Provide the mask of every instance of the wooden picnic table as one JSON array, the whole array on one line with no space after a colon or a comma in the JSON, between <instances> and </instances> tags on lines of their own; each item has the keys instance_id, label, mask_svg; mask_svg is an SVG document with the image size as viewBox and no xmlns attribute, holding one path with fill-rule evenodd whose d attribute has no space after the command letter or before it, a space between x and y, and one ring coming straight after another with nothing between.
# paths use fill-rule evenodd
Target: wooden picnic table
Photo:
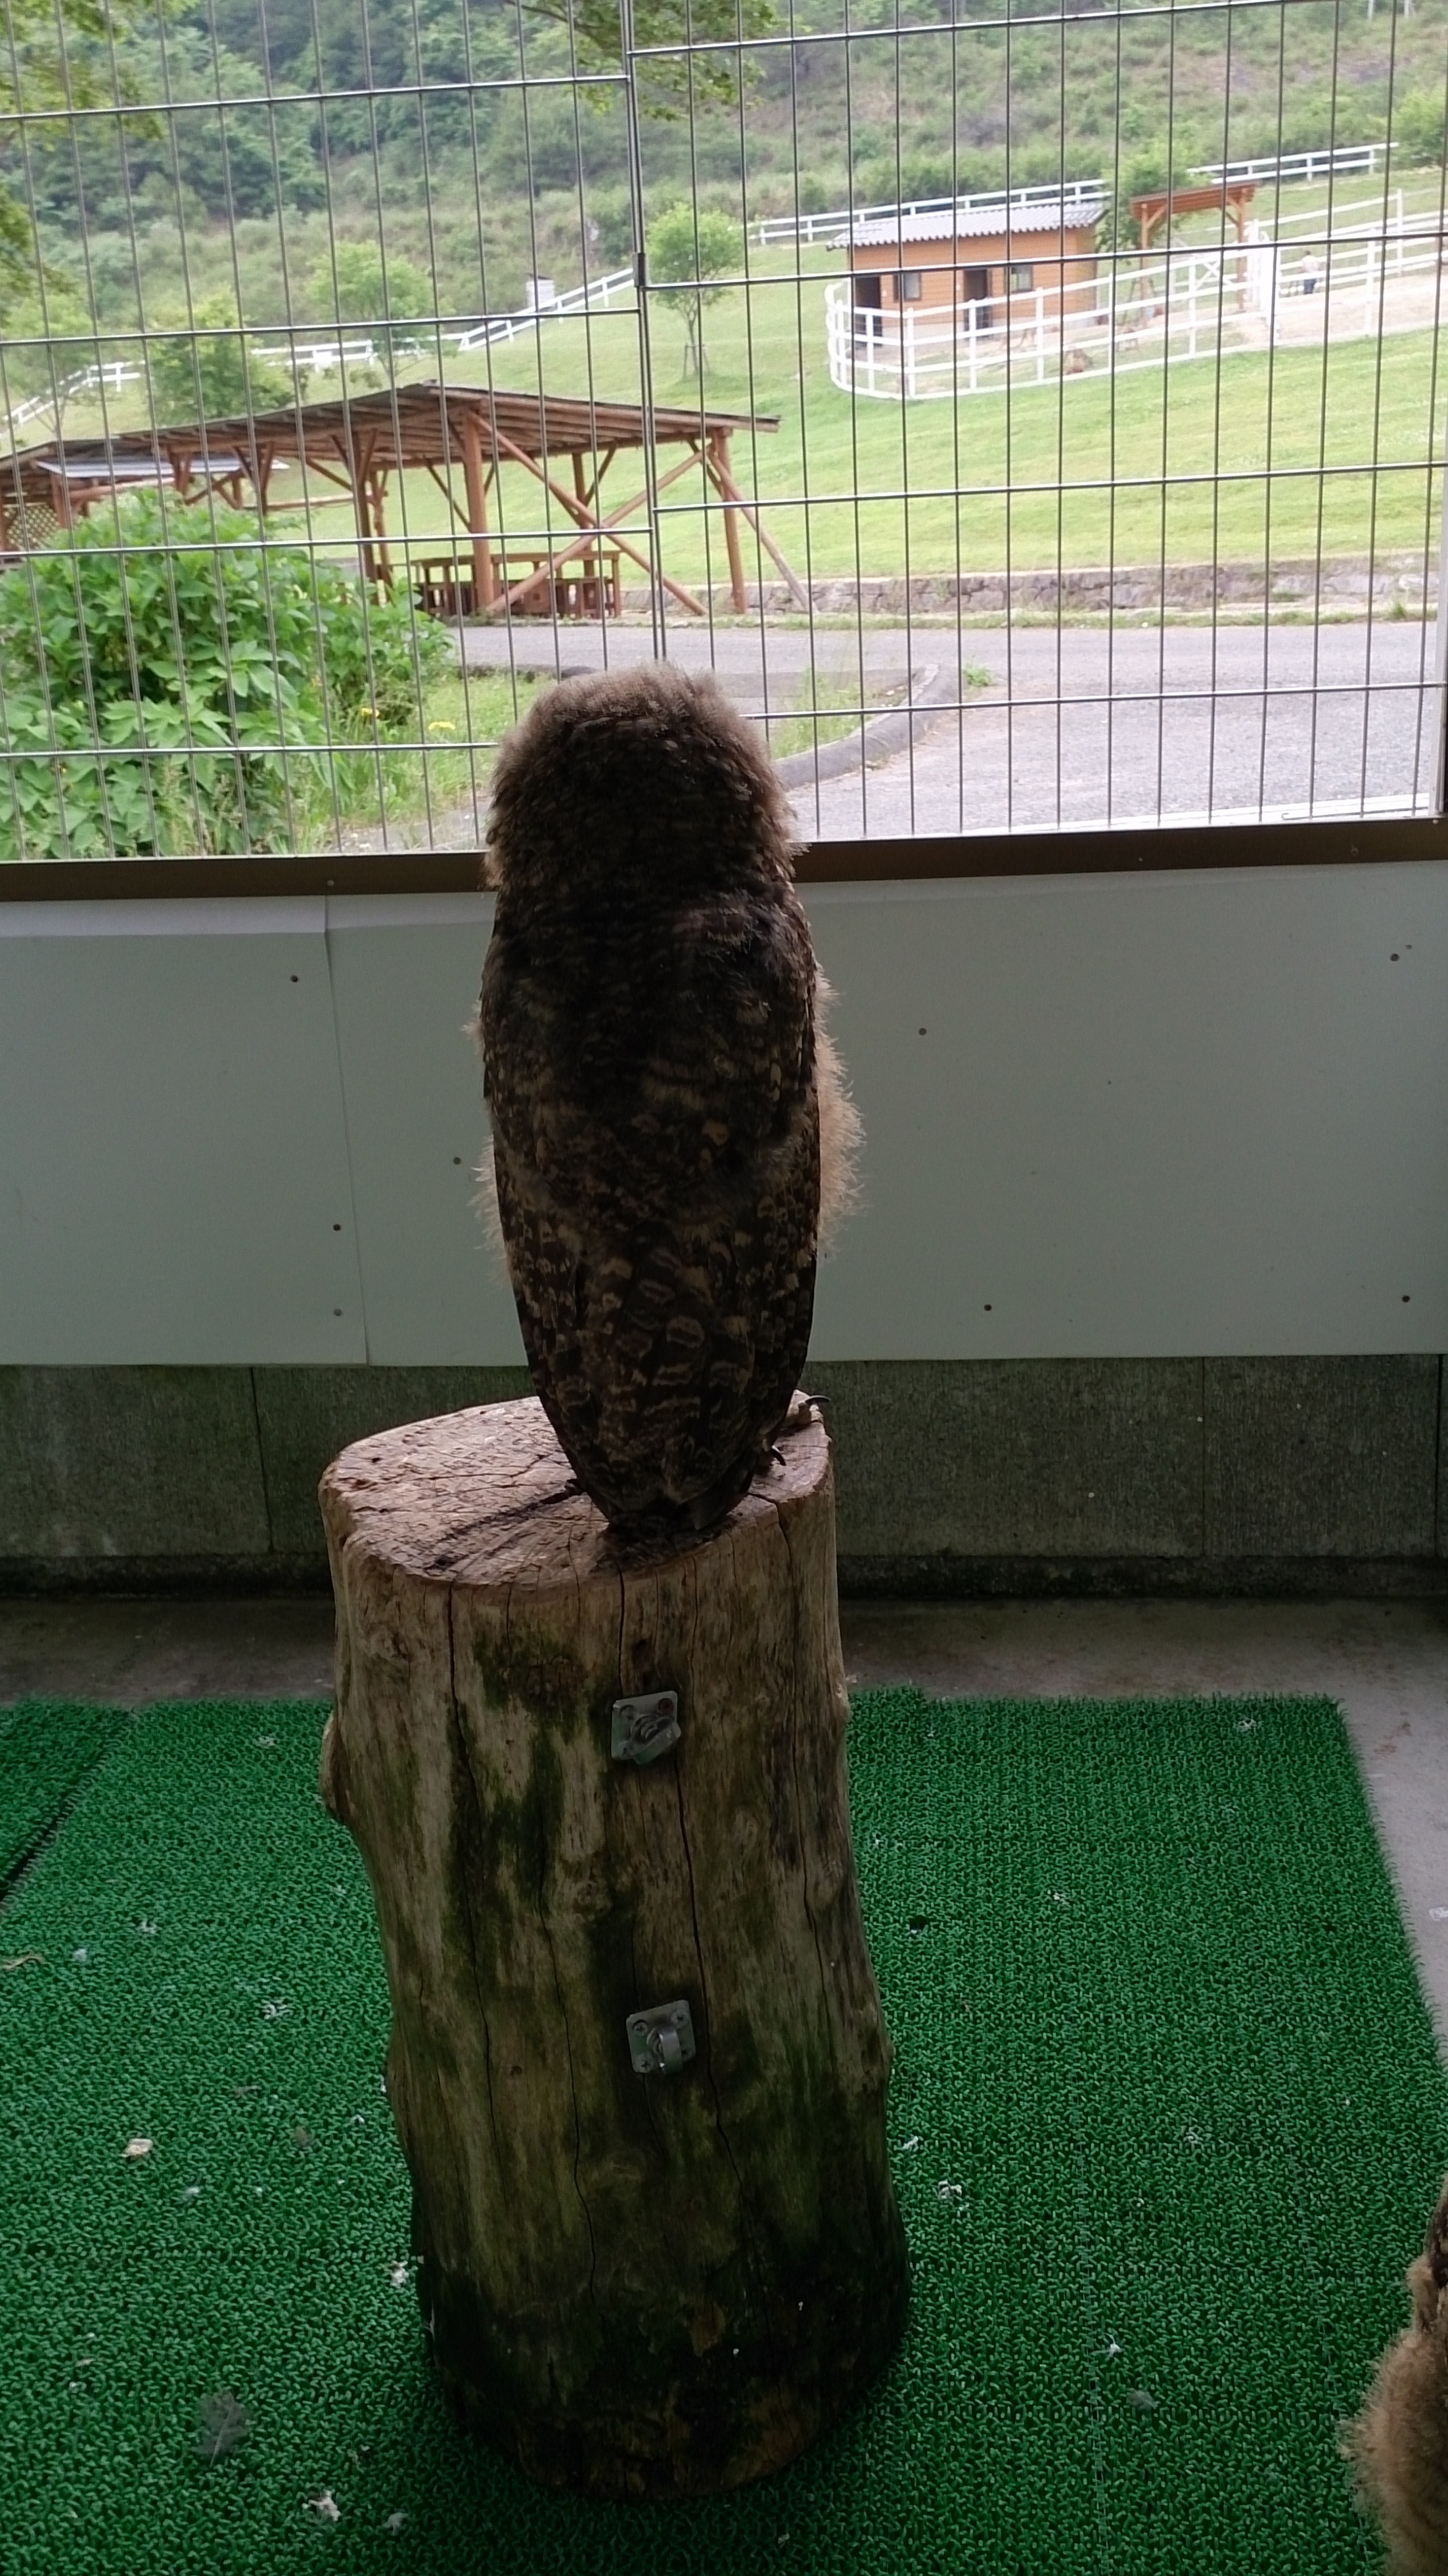
<instances>
[{"instance_id":1,"label":"wooden picnic table","mask_svg":"<svg viewBox=\"0 0 1448 2576\"><path fill-rule=\"evenodd\" d=\"M623 606L622 552L605 545L557 564L553 548L515 549L492 557L497 592L503 596L531 574L530 586L513 602L515 615L592 620L621 614ZM478 614L477 586L471 560L454 555L416 560L413 567L416 597L423 612L446 620Z\"/></svg>"}]
</instances>

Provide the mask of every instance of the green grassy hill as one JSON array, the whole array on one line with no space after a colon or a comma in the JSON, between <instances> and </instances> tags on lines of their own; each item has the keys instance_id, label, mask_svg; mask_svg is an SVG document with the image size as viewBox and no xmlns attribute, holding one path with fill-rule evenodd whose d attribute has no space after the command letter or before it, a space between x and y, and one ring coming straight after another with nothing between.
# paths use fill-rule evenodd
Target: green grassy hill
<instances>
[{"instance_id":1,"label":"green grassy hill","mask_svg":"<svg viewBox=\"0 0 1448 2576\"><path fill-rule=\"evenodd\" d=\"M423 270L436 312L464 316L519 306L528 274L550 274L562 288L627 257L627 144L618 86L573 86L572 69L599 70L554 16L499 0L267 0L202 0L159 33L127 46L125 66L136 101L189 100L184 115L102 114L34 141L0 130L0 177L34 204L46 257L113 334L176 312L190 294L234 293L248 322L325 328L334 317L323 284L331 235L381 241ZM1417 0L1411 17L1345 0L1255 0L1253 7L1085 9L1054 24L974 0L913 0L900 33L893 0L851 0L847 39L837 0L777 0L777 20L796 40L749 53L739 95L643 122L644 180L650 205L693 194L752 218L790 208L948 192L1099 175L1129 191L1198 162L1396 136L1414 156L1442 159L1448 0ZM268 79L284 93L274 107L223 103L254 98ZM684 1L659 0L663 22L684 24Z\"/></svg>"}]
</instances>

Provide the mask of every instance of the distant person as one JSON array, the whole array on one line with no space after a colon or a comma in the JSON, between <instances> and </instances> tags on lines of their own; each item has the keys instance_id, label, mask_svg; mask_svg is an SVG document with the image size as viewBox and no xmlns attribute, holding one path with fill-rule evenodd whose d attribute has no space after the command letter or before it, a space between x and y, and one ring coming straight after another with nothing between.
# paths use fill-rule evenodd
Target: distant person
<instances>
[{"instance_id":1,"label":"distant person","mask_svg":"<svg viewBox=\"0 0 1448 2576\"><path fill-rule=\"evenodd\" d=\"M1318 260L1310 249L1304 256L1299 269L1300 290L1303 295L1310 296L1315 293L1320 272Z\"/></svg>"}]
</instances>

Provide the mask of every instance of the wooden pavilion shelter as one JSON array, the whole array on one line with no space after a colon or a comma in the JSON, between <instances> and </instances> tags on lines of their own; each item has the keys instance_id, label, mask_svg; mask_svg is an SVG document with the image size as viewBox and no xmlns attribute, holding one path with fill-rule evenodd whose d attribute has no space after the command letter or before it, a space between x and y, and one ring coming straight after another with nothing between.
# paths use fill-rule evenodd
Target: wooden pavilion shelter
<instances>
[{"instance_id":1,"label":"wooden pavilion shelter","mask_svg":"<svg viewBox=\"0 0 1448 2576\"><path fill-rule=\"evenodd\" d=\"M1232 179L1177 189L1147 192L1131 198L1131 213L1139 229L1140 248L1146 253L1152 249L1158 230L1165 226L1168 232L1177 216L1220 209L1232 216L1239 244L1245 241L1247 208L1256 195L1256 182L1249 179Z\"/></svg>"},{"instance_id":2,"label":"wooden pavilion shelter","mask_svg":"<svg viewBox=\"0 0 1448 2576\"><path fill-rule=\"evenodd\" d=\"M585 591L604 606L603 556L626 556L694 613L705 613L698 597L651 562L627 528L652 498L697 467L722 502L732 601L738 613L748 608L739 521L746 521L802 606L806 594L735 478L730 445L736 433L777 432L777 417L656 407L650 420L638 405L432 382L176 427L120 432L101 440L59 440L0 458L0 551L28 543L26 531L38 511L66 526L102 498L144 482L169 486L185 501L216 488L238 503L249 483L260 514L276 506L271 486L279 466L299 465L308 497L314 481L331 486L355 504L364 578L390 587L394 577L385 516L389 481L396 472L425 470L445 495L458 532L441 589L450 613L557 613L560 598ZM533 551L525 571L496 552L497 479L504 463L535 475L571 525ZM609 508L601 488L618 455L650 445L657 451L676 447L679 457L620 505ZM463 505L453 489L452 468L462 468Z\"/></svg>"}]
</instances>

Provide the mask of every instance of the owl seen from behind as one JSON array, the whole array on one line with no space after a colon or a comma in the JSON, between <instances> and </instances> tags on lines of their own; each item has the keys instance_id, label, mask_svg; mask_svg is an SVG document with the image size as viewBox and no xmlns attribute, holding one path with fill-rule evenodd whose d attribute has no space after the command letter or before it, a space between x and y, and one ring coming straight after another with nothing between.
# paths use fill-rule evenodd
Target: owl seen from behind
<instances>
[{"instance_id":1,"label":"owl seen from behind","mask_svg":"<svg viewBox=\"0 0 1448 2576\"><path fill-rule=\"evenodd\" d=\"M577 1477L623 1541L661 1544L707 1533L723 1520L767 1460L799 1379L810 1337L822 1203L846 1195L856 1122L817 1014L818 983L807 923L793 884L788 809L764 744L715 684L657 664L564 682L539 700L505 745L496 768L486 855L498 901L481 991L480 1030L500 1227L534 1386Z\"/></svg>"}]
</instances>

